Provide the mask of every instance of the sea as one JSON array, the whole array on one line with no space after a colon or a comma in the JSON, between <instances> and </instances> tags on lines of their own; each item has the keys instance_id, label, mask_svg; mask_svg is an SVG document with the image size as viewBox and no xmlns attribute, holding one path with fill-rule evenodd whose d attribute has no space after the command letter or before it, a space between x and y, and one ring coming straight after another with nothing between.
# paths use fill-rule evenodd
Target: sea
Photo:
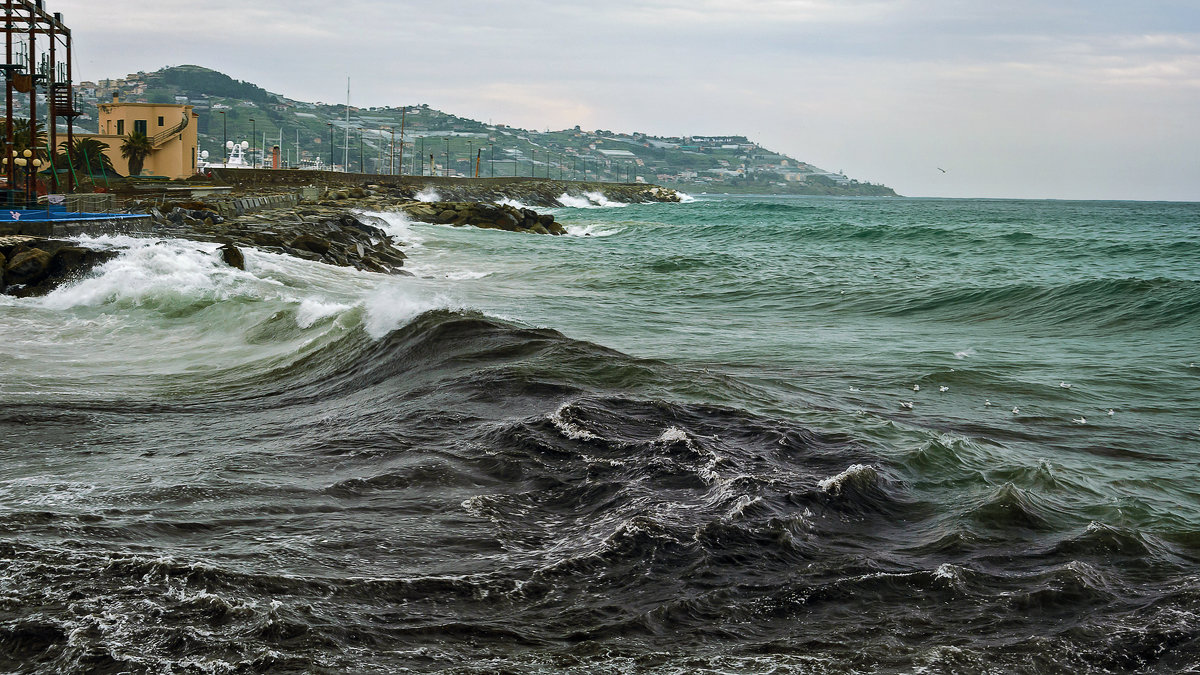
<instances>
[{"instance_id":1,"label":"sea","mask_svg":"<svg viewBox=\"0 0 1200 675\"><path fill-rule=\"evenodd\" d=\"M366 214L407 251L406 276L374 274L248 249L245 272L223 265L211 243L156 238L84 237L87 245L117 249L120 257L42 298L0 297L0 672L25 673L1200 673L1200 204L695 195L678 204L621 204L580 194L552 211L570 234L554 237L409 222L395 212Z\"/></svg>"}]
</instances>

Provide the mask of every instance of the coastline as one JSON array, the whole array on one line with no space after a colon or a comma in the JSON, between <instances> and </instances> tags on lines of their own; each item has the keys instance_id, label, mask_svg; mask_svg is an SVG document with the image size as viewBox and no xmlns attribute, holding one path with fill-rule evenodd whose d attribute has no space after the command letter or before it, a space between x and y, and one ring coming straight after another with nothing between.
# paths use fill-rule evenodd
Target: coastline
<instances>
[{"instance_id":1,"label":"coastline","mask_svg":"<svg viewBox=\"0 0 1200 675\"><path fill-rule=\"evenodd\" d=\"M371 176L300 171L217 170L212 184L192 184L190 190L171 183L152 194L142 190L127 208L148 217L134 221L61 221L53 227L30 221L0 224L0 294L41 295L109 260L112 255L63 241L73 236L116 233L140 234L221 243L220 256L230 266L245 268L240 248L252 247L317 262L387 274L405 274L403 242L394 242L367 212L399 212L416 221L510 231L523 234L562 235L566 229L551 216L528 207L558 207L569 199L635 203L682 201L677 192L656 185L595 183L530 179L446 179L435 177Z\"/></svg>"}]
</instances>

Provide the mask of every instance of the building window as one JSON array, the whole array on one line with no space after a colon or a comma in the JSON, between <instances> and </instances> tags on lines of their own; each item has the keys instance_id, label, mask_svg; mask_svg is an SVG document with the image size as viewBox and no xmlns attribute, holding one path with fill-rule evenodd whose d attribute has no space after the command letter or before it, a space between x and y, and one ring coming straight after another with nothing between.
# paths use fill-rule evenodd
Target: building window
<instances>
[{"instance_id":1,"label":"building window","mask_svg":"<svg viewBox=\"0 0 1200 675\"><path fill-rule=\"evenodd\" d=\"M147 135L147 120L134 120L134 133L139 133L143 135Z\"/></svg>"},{"instance_id":2,"label":"building window","mask_svg":"<svg viewBox=\"0 0 1200 675\"><path fill-rule=\"evenodd\" d=\"M125 134L124 127L124 120L117 120L117 135L121 136Z\"/></svg>"},{"instance_id":3,"label":"building window","mask_svg":"<svg viewBox=\"0 0 1200 675\"><path fill-rule=\"evenodd\" d=\"M164 126L164 116L160 116L156 119L158 119L158 126L160 127Z\"/></svg>"}]
</instances>

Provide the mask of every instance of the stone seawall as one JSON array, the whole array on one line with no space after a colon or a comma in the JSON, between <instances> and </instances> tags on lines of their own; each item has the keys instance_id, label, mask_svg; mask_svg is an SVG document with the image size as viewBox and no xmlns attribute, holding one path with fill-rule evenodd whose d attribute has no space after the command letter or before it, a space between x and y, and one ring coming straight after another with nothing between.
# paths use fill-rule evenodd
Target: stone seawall
<instances>
[{"instance_id":1,"label":"stone seawall","mask_svg":"<svg viewBox=\"0 0 1200 675\"><path fill-rule=\"evenodd\" d=\"M589 195L599 195L610 201L626 203L679 202L681 197L673 190L645 183L613 183L586 181L567 181L519 177L491 178L453 178L430 176L398 176L293 170L244 170L214 169L213 182L233 187L236 192L260 193L293 189L309 186L327 189L369 185L384 188L391 194L415 199L420 194L437 194L437 201L468 202L494 202L511 200L532 206L560 206L559 197L565 194L571 197L587 199Z\"/></svg>"}]
</instances>

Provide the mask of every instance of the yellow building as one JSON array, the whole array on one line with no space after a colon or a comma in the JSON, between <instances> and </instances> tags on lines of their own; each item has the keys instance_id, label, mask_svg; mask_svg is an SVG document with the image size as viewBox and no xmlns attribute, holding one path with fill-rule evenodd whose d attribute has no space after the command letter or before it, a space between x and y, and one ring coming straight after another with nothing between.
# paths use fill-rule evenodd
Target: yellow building
<instances>
[{"instance_id":1,"label":"yellow building","mask_svg":"<svg viewBox=\"0 0 1200 675\"><path fill-rule=\"evenodd\" d=\"M197 136L198 116L189 105L133 103L121 103L115 93L112 102L99 105L99 134L77 134L107 143L110 148L104 153L110 158L115 169L123 175L128 175L128 161L121 156L121 147L128 135L134 132L141 132L151 140L153 151L144 161L142 176L161 176L174 179L190 177L196 173L198 140Z\"/></svg>"}]
</instances>

